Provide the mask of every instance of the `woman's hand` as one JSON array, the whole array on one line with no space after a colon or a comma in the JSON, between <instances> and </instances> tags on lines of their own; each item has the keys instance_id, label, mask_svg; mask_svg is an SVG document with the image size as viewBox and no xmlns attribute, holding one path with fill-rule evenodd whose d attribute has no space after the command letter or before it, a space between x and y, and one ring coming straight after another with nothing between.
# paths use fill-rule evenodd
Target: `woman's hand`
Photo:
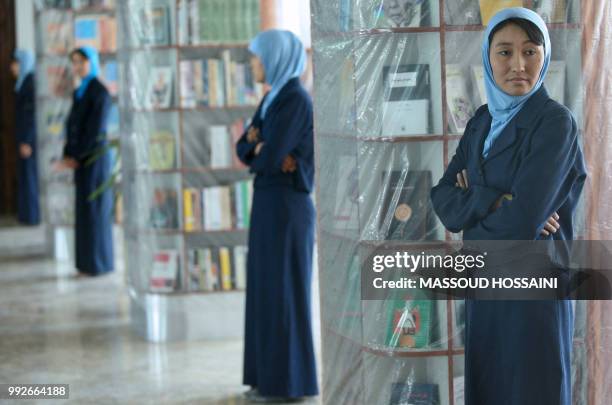
<instances>
[{"instance_id":1,"label":"woman's hand","mask_svg":"<svg viewBox=\"0 0 612 405\"><path fill-rule=\"evenodd\" d=\"M55 171L60 171L73 170L79 167L79 164L75 159L67 157L59 161L54 164L53 169Z\"/></svg>"},{"instance_id":2,"label":"woman's hand","mask_svg":"<svg viewBox=\"0 0 612 405\"><path fill-rule=\"evenodd\" d=\"M456 187L460 187L462 190L466 190L469 186L469 184L467 174L467 170L463 169L461 172L457 173L457 181L455 185Z\"/></svg>"},{"instance_id":3,"label":"woman's hand","mask_svg":"<svg viewBox=\"0 0 612 405\"><path fill-rule=\"evenodd\" d=\"M544 236L548 236L557 232L560 227L560 225L558 221L559 219L559 215L555 212L547 221L544 227L540 233L540 234Z\"/></svg>"},{"instance_id":4,"label":"woman's hand","mask_svg":"<svg viewBox=\"0 0 612 405\"><path fill-rule=\"evenodd\" d=\"M32 154L32 149L30 145L26 143L21 143L19 146L19 151L21 158L25 159L29 158Z\"/></svg>"},{"instance_id":5,"label":"woman's hand","mask_svg":"<svg viewBox=\"0 0 612 405\"><path fill-rule=\"evenodd\" d=\"M260 151L264 144L265 143L261 142L257 144L254 150L254 154L255 156L259 155Z\"/></svg>"},{"instance_id":6,"label":"woman's hand","mask_svg":"<svg viewBox=\"0 0 612 405\"><path fill-rule=\"evenodd\" d=\"M259 139L259 129L255 127L251 126L252 127L249 127L247 134L247 142L252 143L254 143L258 141Z\"/></svg>"},{"instance_id":7,"label":"woman's hand","mask_svg":"<svg viewBox=\"0 0 612 405\"><path fill-rule=\"evenodd\" d=\"M290 173L294 172L297 168L297 161L290 155L289 155L284 158L282 165L282 169L281 169L283 173Z\"/></svg>"}]
</instances>

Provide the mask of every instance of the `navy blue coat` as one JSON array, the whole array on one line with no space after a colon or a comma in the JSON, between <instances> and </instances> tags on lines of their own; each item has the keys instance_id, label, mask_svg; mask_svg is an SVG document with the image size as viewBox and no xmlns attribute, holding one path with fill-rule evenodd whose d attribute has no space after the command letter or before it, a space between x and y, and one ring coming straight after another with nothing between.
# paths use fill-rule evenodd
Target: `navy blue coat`
<instances>
[{"instance_id":1,"label":"navy blue coat","mask_svg":"<svg viewBox=\"0 0 612 405\"><path fill-rule=\"evenodd\" d=\"M523 108L505 128L490 150L487 158L481 158L485 138L488 134L492 120L486 105L479 108L469 123L454 156L438 185L432 189L431 196L434 208L445 227L452 232L463 231L464 240L542 240L540 233L547 219L555 212L559 213L561 229L546 239L569 240L573 239L573 215L583 187L586 175L576 122L568 109L549 98L544 86L528 100ZM572 348L573 318L571 301L486 301L466 300L465 370L466 384L466 405L571 405L571 378L570 357ZM466 192L455 186L457 173L467 168L469 187ZM504 193L512 193L513 201L506 201L494 213L490 212L491 206Z\"/></svg>"},{"instance_id":2,"label":"navy blue coat","mask_svg":"<svg viewBox=\"0 0 612 405\"><path fill-rule=\"evenodd\" d=\"M66 124L67 141L64 150L64 156L76 159L80 165L75 171L76 203L75 218L76 266L80 272L92 275L99 275L113 270L112 213L113 197L111 188L109 188L91 202L88 197L111 177L111 156L109 152L102 155L92 164L86 164L87 160L107 144L106 131L108 112L111 105L110 95L102 83L96 79L92 79L80 100L73 94L73 103Z\"/></svg>"},{"instance_id":3,"label":"navy blue coat","mask_svg":"<svg viewBox=\"0 0 612 405\"><path fill-rule=\"evenodd\" d=\"M315 210L309 193L312 189L314 170L312 101L297 79L292 79L283 87L269 107L263 121L259 118L261 105L256 112L251 125L259 129L264 145L258 155L254 156L255 142L249 143L245 132L236 145L237 154L255 175L247 267L247 283L243 383L257 388L260 394L265 396L298 397L316 395L318 391L311 323L311 282L314 239ZM281 173L282 161L289 154L297 160L297 170L292 173Z\"/></svg>"},{"instance_id":4,"label":"navy blue coat","mask_svg":"<svg viewBox=\"0 0 612 405\"><path fill-rule=\"evenodd\" d=\"M27 75L18 91L16 93L16 139L18 159L18 190L17 194L18 212L18 220L22 223L32 225L38 224L40 220L38 176L37 164L36 119L35 79L33 73ZM30 146L32 150L32 154L27 158L22 158L19 152L19 144L26 144Z\"/></svg>"}]
</instances>

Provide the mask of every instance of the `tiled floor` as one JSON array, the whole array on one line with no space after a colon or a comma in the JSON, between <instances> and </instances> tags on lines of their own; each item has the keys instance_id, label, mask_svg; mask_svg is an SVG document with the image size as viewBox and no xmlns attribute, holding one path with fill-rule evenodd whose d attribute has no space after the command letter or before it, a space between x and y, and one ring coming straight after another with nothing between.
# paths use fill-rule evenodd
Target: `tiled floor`
<instances>
[{"instance_id":1,"label":"tiled floor","mask_svg":"<svg viewBox=\"0 0 612 405\"><path fill-rule=\"evenodd\" d=\"M70 400L56 403L98 404L244 404L241 394L246 388L241 385L242 359L242 340L225 341L155 344L147 343L133 333L129 323L129 300L122 271L96 279L74 279L70 277L71 268L46 259L35 258L7 260L0 258L0 383L70 383ZM321 398L315 398L304 403L318 404ZM24 404L35 402L20 400L12 403Z\"/></svg>"}]
</instances>

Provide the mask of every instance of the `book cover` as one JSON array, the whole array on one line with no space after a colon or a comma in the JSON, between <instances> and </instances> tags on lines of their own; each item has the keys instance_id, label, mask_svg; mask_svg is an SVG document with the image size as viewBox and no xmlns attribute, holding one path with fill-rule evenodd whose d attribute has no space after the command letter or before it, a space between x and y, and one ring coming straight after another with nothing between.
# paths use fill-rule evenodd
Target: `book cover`
<instances>
[{"instance_id":1,"label":"book cover","mask_svg":"<svg viewBox=\"0 0 612 405\"><path fill-rule=\"evenodd\" d=\"M200 290L202 271L200 267L199 251L196 249L190 249L188 252L187 264L188 278L188 291L196 291Z\"/></svg>"},{"instance_id":2,"label":"book cover","mask_svg":"<svg viewBox=\"0 0 612 405\"><path fill-rule=\"evenodd\" d=\"M210 231L215 231L223 229L221 199L221 187L217 186L203 189L203 196L202 200L204 209L204 229Z\"/></svg>"},{"instance_id":3,"label":"book cover","mask_svg":"<svg viewBox=\"0 0 612 405\"><path fill-rule=\"evenodd\" d=\"M150 279L150 288L152 292L172 292L176 287L176 281L179 269L179 255L177 250L161 250L154 253L153 264Z\"/></svg>"},{"instance_id":4,"label":"book cover","mask_svg":"<svg viewBox=\"0 0 612 405\"><path fill-rule=\"evenodd\" d=\"M447 25L481 25L481 20L478 0L445 0L445 21Z\"/></svg>"},{"instance_id":5,"label":"book cover","mask_svg":"<svg viewBox=\"0 0 612 405\"><path fill-rule=\"evenodd\" d=\"M533 0L533 10L539 14L546 23L566 23L568 14L566 0Z\"/></svg>"},{"instance_id":6,"label":"book cover","mask_svg":"<svg viewBox=\"0 0 612 405\"><path fill-rule=\"evenodd\" d=\"M187 188L183 190L183 205L184 227L185 231L191 232L196 230L196 221L193 204L192 193L198 193L197 189L193 188Z\"/></svg>"},{"instance_id":7,"label":"book cover","mask_svg":"<svg viewBox=\"0 0 612 405\"><path fill-rule=\"evenodd\" d=\"M220 256L218 248L209 249L211 253L210 258L210 270L211 284L212 290L216 291L220 291L222 288L222 280Z\"/></svg>"},{"instance_id":8,"label":"book cover","mask_svg":"<svg viewBox=\"0 0 612 405\"><path fill-rule=\"evenodd\" d=\"M117 49L117 26L116 19L113 17L106 16L100 19L100 27L101 39L100 52L115 52Z\"/></svg>"},{"instance_id":9,"label":"book cover","mask_svg":"<svg viewBox=\"0 0 612 405\"><path fill-rule=\"evenodd\" d=\"M47 54L65 54L73 48L73 27L71 15L62 11L52 10L48 10L43 13L40 22L43 27L43 31L42 38L44 46L44 52Z\"/></svg>"},{"instance_id":10,"label":"book cover","mask_svg":"<svg viewBox=\"0 0 612 405\"><path fill-rule=\"evenodd\" d=\"M213 168L230 168L232 165L232 152L230 144L230 138L227 126L212 125L214 126L210 126L210 147L211 155L210 166Z\"/></svg>"},{"instance_id":11,"label":"book cover","mask_svg":"<svg viewBox=\"0 0 612 405\"><path fill-rule=\"evenodd\" d=\"M380 5L374 10L376 23L375 27L391 27L395 28L406 27L416 27L429 25L429 0L383 0L382 5Z\"/></svg>"},{"instance_id":12,"label":"book cover","mask_svg":"<svg viewBox=\"0 0 612 405\"><path fill-rule=\"evenodd\" d=\"M479 106L483 105L487 103L487 97L485 88L484 69L483 65L472 65L471 68L473 86L474 90L473 92L476 98L477 96L476 105Z\"/></svg>"},{"instance_id":13,"label":"book cover","mask_svg":"<svg viewBox=\"0 0 612 405\"><path fill-rule=\"evenodd\" d=\"M152 201L150 215L150 223L153 228L168 229L177 229L179 226L178 215L178 199L176 190L160 187L156 187L153 191Z\"/></svg>"},{"instance_id":14,"label":"book cover","mask_svg":"<svg viewBox=\"0 0 612 405\"><path fill-rule=\"evenodd\" d=\"M548 91L551 98L558 102L562 104L565 102L565 89L566 67L566 61L551 61L549 67L548 71L545 78L545 86Z\"/></svg>"},{"instance_id":15,"label":"book cover","mask_svg":"<svg viewBox=\"0 0 612 405\"><path fill-rule=\"evenodd\" d=\"M199 278L200 282L199 287L201 291L212 291L213 289L214 283L212 271L212 254L210 248L203 248L197 250L198 254L198 265L201 273Z\"/></svg>"},{"instance_id":16,"label":"book cover","mask_svg":"<svg viewBox=\"0 0 612 405\"><path fill-rule=\"evenodd\" d=\"M149 167L153 170L167 170L175 168L176 164L176 142L174 134L168 130L158 130L152 133L149 142Z\"/></svg>"},{"instance_id":17,"label":"book cover","mask_svg":"<svg viewBox=\"0 0 612 405\"><path fill-rule=\"evenodd\" d=\"M109 93L113 96L117 95L118 91L118 65L116 61L107 61L103 67L103 81L106 86Z\"/></svg>"},{"instance_id":18,"label":"book cover","mask_svg":"<svg viewBox=\"0 0 612 405\"><path fill-rule=\"evenodd\" d=\"M340 156L338 160L336 180L337 180L334 213L334 228L340 230L358 230L359 225L358 210L359 195L358 174L358 170L356 160L354 156Z\"/></svg>"},{"instance_id":19,"label":"book cover","mask_svg":"<svg viewBox=\"0 0 612 405\"><path fill-rule=\"evenodd\" d=\"M411 383L392 383L391 392L390 405L440 405L439 390L437 384ZM458 405L456 401L454 405Z\"/></svg>"},{"instance_id":20,"label":"book cover","mask_svg":"<svg viewBox=\"0 0 612 405\"><path fill-rule=\"evenodd\" d=\"M235 276L236 282L236 289L242 290L246 289L247 269L247 256L248 248L245 246L235 246L233 251L234 255L234 265L236 277Z\"/></svg>"},{"instance_id":21,"label":"book cover","mask_svg":"<svg viewBox=\"0 0 612 405\"><path fill-rule=\"evenodd\" d=\"M119 119L120 117L118 105L116 103L112 103L108 113L107 122L107 133L111 136L118 136L120 127L119 124Z\"/></svg>"},{"instance_id":22,"label":"book cover","mask_svg":"<svg viewBox=\"0 0 612 405\"><path fill-rule=\"evenodd\" d=\"M231 188L228 186L221 186L219 192L220 203L221 209L221 230L231 230L233 221L232 215L232 211Z\"/></svg>"},{"instance_id":23,"label":"book cover","mask_svg":"<svg viewBox=\"0 0 612 405\"><path fill-rule=\"evenodd\" d=\"M145 104L146 108L169 108L171 103L172 87L173 83L172 78L172 67L165 67L157 66L152 68L148 81Z\"/></svg>"},{"instance_id":24,"label":"book cover","mask_svg":"<svg viewBox=\"0 0 612 405\"><path fill-rule=\"evenodd\" d=\"M463 75L460 65L454 64L448 64L446 67L446 87L447 103L449 111L449 129L453 133L463 134L468 122L474 114L474 108L468 96L466 84Z\"/></svg>"},{"instance_id":25,"label":"book cover","mask_svg":"<svg viewBox=\"0 0 612 405\"><path fill-rule=\"evenodd\" d=\"M430 84L429 65L425 64L408 64L410 65L386 66L382 69L384 98L382 108L382 136L422 135L429 133L429 122Z\"/></svg>"},{"instance_id":26,"label":"book cover","mask_svg":"<svg viewBox=\"0 0 612 405\"><path fill-rule=\"evenodd\" d=\"M194 76L194 68L196 63L190 60L180 60L180 80L181 106L184 108L192 108L196 107L196 76Z\"/></svg>"},{"instance_id":27,"label":"book cover","mask_svg":"<svg viewBox=\"0 0 612 405\"><path fill-rule=\"evenodd\" d=\"M135 26L138 41L142 45L153 45L160 46L169 45L171 36L170 33L170 11L168 6L160 4L152 6L147 4L143 4L136 13L136 17L133 22Z\"/></svg>"},{"instance_id":28,"label":"book cover","mask_svg":"<svg viewBox=\"0 0 612 405\"><path fill-rule=\"evenodd\" d=\"M523 0L479 0L480 9L480 13L482 18L482 24L486 26L494 15L501 10L506 8L517 7L523 7Z\"/></svg>"},{"instance_id":29,"label":"book cover","mask_svg":"<svg viewBox=\"0 0 612 405\"><path fill-rule=\"evenodd\" d=\"M66 65L52 64L46 66L46 78L48 89L48 94L58 97L68 97L73 89L72 80L68 67Z\"/></svg>"},{"instance_id":30,"label":"book cover","mask_svg":"<svg viewBox=\"0 0 612 405\"><path fill-rule=\"evenodd\" d=\"M435 301L420 299L395 299L388 302L388 324L386 344L390 347L395 348L417 349L429 347L431 343L432 320Z\"/></svg>"},{"instance_id":31,"label":"book cover","mask_svg":"<svg viewBox=\"0 0 612 405\"><path fill-rule=\"evenodd\" d=\"M432 185L431 171L419 171L398 170L390 172L382 171L383 198L381 214L379 220L379 233L386 240L403 240L418 241L430 239L435 225L429 195Z\"/></svg>"},{"instance_id":32,"label":"book cover","mask_svg":"<svg viewBox=\"0 0 612 405\"><path fill-rule=\"evenodd\" d=\"M221 286L222 290L227 291L232 290L232 281L230 252L229 248L225 247L219 247L219 257L221 273Z\"/></svg>"},{"instance_id":33,"label":"book cover","mask_svg":"<svg viewBox=\"0 0 612 405\"><path fill-rule=\"evenodd\" d=\"M97 16L80 16L75 19L74 25L75 47L91 46L97 49L101 49L101 37L99 19L101 18Z\"/></svg>"}]
</instances>

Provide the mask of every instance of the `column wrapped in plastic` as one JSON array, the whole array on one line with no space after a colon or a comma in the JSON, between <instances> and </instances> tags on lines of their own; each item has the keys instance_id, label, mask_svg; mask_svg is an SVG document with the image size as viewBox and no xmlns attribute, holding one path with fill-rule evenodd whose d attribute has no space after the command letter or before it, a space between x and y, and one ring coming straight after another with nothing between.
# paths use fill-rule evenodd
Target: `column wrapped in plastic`
<instances>
[{"instance_id":1,"label":"column wrapped in plastic","mask_svg":"<svg viewBox=\"0 0 612 405\"><path fill-rule=\"evenodd\" d=\"M545 84L552 98L568 107L576 118L590 176L575 216L576 238L605 240L612 230L607 200L610 180L606 172L612 129L606 110L610 108L610 2L560 1L408 0L311 0L317 171L318 240L323 348L323 402L329 404L398 404L401 399L426 404L463 404L464 366L463 344L464 306L462 301L430 301L412 297L397 297L376 301L362 300L361 264L374 249L388 244L426 250L462 237L446 231L432 209L429 194L453 156L469 119L485 101L481 47L486 21L499 6L523 6L537 11L547 21L552 43L552 61ZM574 342L572 361L573 404L604 403L612 373L600 360L606 356L603 344L610 341L608 314L612 308L604 302L576 301L575 305ZM420 324L415 333L404 327L418 306Z\"/></svg>"},{"instance_id":2,"label":"column wrapped in plastic","mask_svg":"<svg viewBox=\"0 0 612 405\"><path fill-rule=\"evenodd\" d=\"M262 95L261 86L256 86L250 72L248 42L260 29L259 3L255 0L208 1L188 0L130 1L119 3L121 42L120 46L122 153L124 163L122 167L125 210L126 257L134 323L145 322L147 337L156 340L168 339L170 333L177 339L210 337L239 336L241 332L246 270L247 238L252 190L252 178L246 167L239 162L234 152L234 145L247 126Z\"/></svg>"}]
</instances>

